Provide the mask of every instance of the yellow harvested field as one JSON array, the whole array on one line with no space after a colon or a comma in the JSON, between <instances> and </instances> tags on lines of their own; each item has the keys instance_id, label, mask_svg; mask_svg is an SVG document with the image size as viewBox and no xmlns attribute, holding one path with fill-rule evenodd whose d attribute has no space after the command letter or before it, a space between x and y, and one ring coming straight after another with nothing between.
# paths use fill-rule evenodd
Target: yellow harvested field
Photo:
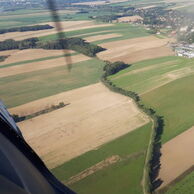
<instances>
[{"instance_id":1,"label":"yellow harvested field","mask_svg":"<svg viewBox=\"0 0 194 194\"><path fill-rule=\"evenodd\" d=\"M85 61L91 59L91 58L81 54L73 56L70 57L72 58L68 57L63 57L55 59L46 60L42 61L29 63L20 65L12 66L5 68L4 67L2 71L0 71L0 78L14 75L31 72L40 70L45 69L47 69L60 66L66 66L66 65L80 62Z\"/></svg>"},{"instance_id":2,"label":"yellow harvested field","mask_svg":"<svg viewBox=\"0 0 194 194\"><path fill-rule=\"evenodd\" d=\"M36 31L18 32L12 32L4 34L0 34L0 40L2 41L8 39L21 40L34 37L46 36L47 35L56 34L56 29L54 28L52 29ZM62 28L64 32L78 30L92 28L102 27L114 25L112 24L97 24L92 21L82 20L84 21L69 21L61 22ZM52 22L48 22L46 23L40 23L40 25L43 24L48 24L52 26L54 26L56 25Z\"/></svg>"},{"instance_id":3,"label":"yellow harvested field","mask_svg":"<svg viewBox=\"0 0 194 194\"><path fill-rule=\"evenodd\" d=\"M108 39L111 38L120 37L123 35L115 33L110 33L112 34L99 35L91 36L84 38L86 41L91 42L102 40Z\"/></svg>"},{"instance_id":4,"label":"yellow harvested field","mask_svg":"<svg viewBox=\"0 0 194 194\"><path fill-rule=\"evenodd\" d=\"M91 5L89 6L98 5L102 5L106 4L106 1L90 1L88 2L83 2L77 3L73 3L73 5Z\"/></svg>"},{"instance_id":5,"label":"yellow harvested field","mask_svg":"<svg viewBox=\"0 0 194 194\"><path fill-rule=\"evenodd\" d=\"M109 3L117 3L126 2L130 0L109 0Z\"/></svg>"},{"instance_id":6,"label":"yellow harvested field","mask_svg":"<svg viewBox=\"0 0 194 194\"><path fill-rule=\"evenodd\" d=\"M148 9L156 7L156 5L149 5L151 6L147 6L138 8L139 9Z\"/></svg>"},{"instance_id":7,"label":"yellow harvested field","mask_svg":"<svg viewBox=\"0 0 194 194\"><path fill-rule=\"evenodd\" d=\"M119 22L137 22L135 21L143 20L143 18L139 16L127 16L125 17L121 17L116 20Z\"/></svg>"},{"instance_id":8,"label":"yellow harvested field","mask_svg":"<svg viewBox=\"0 0 194 194\"><path fill-rule=\"evenodd\" d=\"M188 3L188 0L164 0L169 3L170 2L177 3L175 2L180 3ZM194 0L189 0L192 1Z\"/></svg>"},{"instance_id":9,"label":"yellow harvested field","mask_svg":"<svg viewBox=\"0 0 194 194\"><path fill-rule=\"evenodd\" d=\"M126 63L132 63L143 60L148 59L166 56L174 55L174 53L168 46L169 43L174 40L168 38L162 39L160 39L154 36L149 36L145 37L131 39L125 40L116 41L102 44L99 45L108 50L98 53L98 57L103 60L108 60L112 62L119 61L123 61Z\"/></svg>"},{"instance_id":10,"label":"yellow harvested field","mask_svg":"<svg viewBox=\"0 0 194 194\"><path fill-rule=\"evenodd\" d=\"M71 4L75 5L88 5L92 6L97 5L102 5L106 4L119 3L129 1L127 0L112 0L106 1L100 0L102 1L92 1L86 2L74 3Z\"/></svg>"},{"instance_id":11,"label":"yellow harvested field","mask_svg":"<svg viewBox=\"0 0 194 194\"><path fill-rule=\"evenodd\" d=\"M126 56L126 58L124 58L124 62L125 61L129 63L132 63L144 60L155 58L166 56L170 56L174 55L174 53L171 48L170 48L166 46L161 46L163 47L150 48L132 53L131 54Z\"/></svg>"},{"instance_id":12,"label":"yellow harvested field","mask_svg":"<svg viewBox=\"0 0 194 194\"><path fill-rule=\"evenodd\" d=\"M141 126L149 122L148 117L139 110L131 99L125 96L112 92L101 83L96 84L73 90L53 96L38 100L22 106L23 108L17 107L15 109L10 109L11 113L19 111L25 112L24 107L25 107L26 112L31 110L31 107L37 107L38 109L53 103L60 102L70 103L70 105L46 114L41 115L32 119L18 123L19 126L26 140L41 157L48 166L49 168L53 168L61 164L90 150L96 149L100 146Z\"/></svg>"},{"instance_id":13,"label":"yellow harvested field","mask_svg":"<svg viewBox=\"0 0 194 194\"><path fill-rule=\"evenodd\" d=\"M168 9L172 10L175 10L183 8L189 6L187 5L180 5L178 6L176 6Z\"/></svg>"},{"instance_id":14,"label":"yellow harvested field","mask_svg":"<svg viewBox=\"0 0 194 194\"><path fill-rule=\"evenodd\" d=\"M19 51L17 50L7 50L5 51L0 51L0 56L9 56ZM2 65L2 62L1 63Z\"/></svg>"},{"instance_id":15,"label":"yellow harvested field","mask_svg":"<svg viewBox=\"0 0 194 194\"><path fill-rule=\"evenodd\" d=\"M53 50L35 49L28 49L24 50L10 50L10 52L5 52L7 51L0 52L0 55L10 55L6 60L0 63L0 65L4 65L17 62L29 60L34 60L36 59L48 57L55 56L63 55L64 53L64 51L62 50ZM66 53L73 53L74 51L69 50L65 50Z\"/></svg>"},{"instance_id":16,"label":"yellow harvested field","mask_svg":"<svg viewBox=\"0 0 194 194\"><path fill-rule=\"evenodd\" d=\"M174 138L162 146L161 167L159 177L164 181L161 186L160 188L165 186L172 182L175 179L191 167L194 163L194 156L193 151L194 143L193 139L194 135L194 127L192 127L192 128Z\"/></svg>"}]
</instances>

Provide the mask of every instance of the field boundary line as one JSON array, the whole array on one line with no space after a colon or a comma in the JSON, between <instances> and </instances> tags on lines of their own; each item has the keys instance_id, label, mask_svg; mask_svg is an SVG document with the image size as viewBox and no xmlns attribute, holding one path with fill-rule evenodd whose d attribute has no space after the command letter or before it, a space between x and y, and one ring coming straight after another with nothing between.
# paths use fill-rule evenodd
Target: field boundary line
<instances>
[{"instance_id":1,"label":"field boundary line","mask_svg":"<svg viewBox=\"0 0 194 194\"><path fill-rule=\"evenodd\" d=\"M124 69L130 67L125 64L126 63L120 62L111 63L108 61L106 61L106 65L104 68L104 73L101 78L101 80L105 86L109 88L110 90L114 92L119 93L132 99L133 101L136 105L139 110L148 116L151 120L153 124L152 126L152 130L148 144L147 150L145 158L142 181L143 185L142 186L143 192L144 194L155 193L156 189L161 185L163 181L159 178L158 177L161 164L160 162L161 152L161 146L162 148L161 140L162 132L163 134L164 122L163 117L156 114L156 111L151 108L146 107L142 102L140 96L136 93L132 91L128 91L122 88L118 87L112 82L108 79L108 76L115 74Z\"/></svg>"},{"instance_id":2,"label":"field boundary line","mask_svg":"<svg viewBox=\"0 0 194 194\"><path fill-rule=\"evenodd\" d=\"M183 179L188 175L194 171L194 165L189 168L187 170L177 177L172 181L164 187L160 189L159 188L156 192L156 194L161 194L166 192L166 190L167 192L169 188L177 183Z\"/></svg>"}]
</instances>

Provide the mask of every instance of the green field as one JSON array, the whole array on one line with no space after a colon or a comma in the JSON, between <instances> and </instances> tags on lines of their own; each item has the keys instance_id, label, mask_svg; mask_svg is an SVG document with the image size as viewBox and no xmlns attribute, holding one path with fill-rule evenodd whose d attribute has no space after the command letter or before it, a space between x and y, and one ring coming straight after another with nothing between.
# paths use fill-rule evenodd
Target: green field
<instances>
[{"instance_id":1,"label":"green field","mask_svg":"<svg viewBox=\"0 0 194 194\"><path fill-rule=\"evenodd\" d=\"M139 0L133 1L135 0L129 0L129 1L117 3L111 4L111 6L122 6L127 7L132 6L137 8L142 7L153 5L157 5L159 6L164 4L166 3L162 0Z\"/></svg>"},{"instance_id":2,"label":"green field","mask_svg":"<svg viewBox=\"0 0 194 194\"><path fill-rule=\"evenodd\" d=\"M96 41L93 43L97 44L114 41L126 39L139 37L146 36L150 35L147 30L140 26L125 24L115 24L112 26L102 27L92 28L74 31L66 32L65 34L67 37L76 36L83 38L86 37L100 35L113 33L117 33L122 35L121 37L111 38L110 38L106 40ZM53 35L44 36L39 38L41 41L54 40L58 38L56 34L51 34ZM90 33L95 33L93 34L89 34ZM87 34L88 33L88 36Z\"/></svg>"},{"instance_id":3,"label":"green field","mask_svg":"<svg viewBox=\"0 0 194 194\"><path fill-rule=\"evenodd\" d=\"M39 13L48 12L48 10L46 9L37 9L39 8L35 9L36 8L32 9L19 9L14 11L12 10L13 11L2 12L1 11L0 16L6 16L15 15L13 16L28 14L35 13Z\"/></svg>"},{"instance_id":4,"label":"green field","mask_svg":"<svg viewBox=\"0 0 194 194\"><path fill-rule=\"evenodd\" d=\"M192 69L194 62L194 61L185 58L181 58L173 56L169 56L171 57L165 57L154 59L144 61L133 64L131 67L124 70L116 74L117 75L110 76L110 79L118 86L128 90L134 91L140 94L145 93L154 88L166 83L166 82L171 81L171 77L169 75L170 73L175 75L178 74L178 70L182 70L189 65Z\"/></svg>"},{"instance_id":5,"label":"green field","mask_svg":"<svg viewBox=\"0 0 194 194\"><path fill-rule=\"evenodd\" d=\"M1 98L8 107L12 107L27 103L31 101L35 100L56 94L65 91L81 87L95 83L99 81L102 74L102 69L105 63L97 59L92 59L86 61L73 64L72 70L69 72L66 66L62 66L48 69L31 72L2 78L0 78L0 84ZM27 69L27 63L26 66Z\"/></svg>"},{"instance_id":6,"label":"green field","mask_svg":"<svg viewBox=\"0 0 194 194\"><path fill-rule=\"evenodd\" d=\"M146 106L154 109L160 115L164 117L165 126L164 131L162 138L163 143L171 139L189 128L194 125L194 111L193 113L194 105L193 101L194 97L194 88L190 86L194 81L194 60L190 59L183 58L177 57L162 57L164 58L155 59L141 62L135 64L127 69L124 70L115 75L110 77L114 84L125 89L136 92L142 94L141 97L143 102ZM170 72L172 77L172 75L180 76L178 80L173 81L167 76ZM162 86L165 82L166 84Z\"/></svg>"},{"instance_id":7,"label":"green field","mask_svg":"<svg viewBox=\"0 0 194 194\"><path fill-rule=\"evenodd\" d=\"M48 11L44 10L22 10L15 12L11 13L3 14L0 15L0 27L3 28L9 28L23 26L27 25L31 25L40 23L45 22L51 22L52 20L51 15ZM61 20L66 20L72 15L76 15L74 14L70 14L60 13L59 15ZM84 19L88 19L87 17ZM81 21L81 18L80 19Z\"/></svg>"},{"instance_id":8,"label":"green field","mask_svg":"<svg viewBox=\"0 0 194 194\"><path fill-rule=\"evenodd\" d=\"M178 182L176 184L169 188L167 192L164 193L167 194L194 194L194 172L191 172L191 173Z\"/></svg>"},{"instance_id":9,"label":"green field","mask_svg":"<svg viewBox=\"0 0 194 194\"><path fill-rule=\"evenodd\" d=\"M52 21L51 14L47 12L50 10L32 9L28 9L30 10L18 10L14 12L1 13L0 16L0 27L3 28L7 28L21 26L30 25L45 22L50 22ZM112 14L111 10L97 9L92 9L88 11L88 7L87 10L88 13L81 13L77 12L80 10L73 10L77 13L60 13L59 11L60 20L63 21L67 20L69 21L92 20L88 17L91 16L111 15Z\"/></svg>"},{"instance_id":10,"label":"green field","mask_svg":"<svg viewBox=\"0 0 194 194\"><path fill-rule=\"evenodd\" d=\"M145 157L145 153L149 139L151 130L151 123L144 126L117 139L109 143L105 144L96 150L90 151L74 159L73 159L54 169L52 171L61 181L65 182L71 177L105 159L114 155L118 155L121 157L121 161L119 161L115 164L109 166L97 172L70 186L73 190L79 193L90 194L90 193L97 194L101 193L104 194L110 193L113 194L123 193L121 194L138 194L142 193L141 182Z\"/></svg>"},{"instance_id":11,"label":"green field","mask_svg":"<svg viewBox=\"0 0 194 194\"><path fill-rule=\"evenodd\" d=\"M44 22L48 22L52 21L52 20L49 14L48 13L44 13L41 15L36 15L26 16L25 18L25 15L20 17L18 16L19 17L4 16L0 17L0 27L3 28L10 28L14 27L23 26L29 25L36 24Z\"/></svg>"}]
</instances>

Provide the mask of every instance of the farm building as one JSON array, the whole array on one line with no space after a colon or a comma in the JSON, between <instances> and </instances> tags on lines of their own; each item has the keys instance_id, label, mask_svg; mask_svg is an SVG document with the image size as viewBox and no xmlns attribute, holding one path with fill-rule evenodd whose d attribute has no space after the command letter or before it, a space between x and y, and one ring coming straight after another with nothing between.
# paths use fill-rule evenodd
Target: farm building
<instances>
[{"instance_id":1,"label":"farm building","mask_svg":"<svg viewBox=\"0 0 194 194\"><path fill-rule=\"evenodd\" d=\"M177 45L179 46L175 47L175 51L177 56L181 56L189 58L194 58L194 45Z\"/></svg>"}]
</instances>

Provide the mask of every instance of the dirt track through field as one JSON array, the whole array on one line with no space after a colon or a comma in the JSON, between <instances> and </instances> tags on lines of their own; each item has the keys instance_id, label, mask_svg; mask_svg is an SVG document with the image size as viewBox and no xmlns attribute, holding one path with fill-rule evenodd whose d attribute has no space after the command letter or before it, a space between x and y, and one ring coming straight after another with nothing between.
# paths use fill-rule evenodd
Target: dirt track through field
<instances>
[{"instance_id":1,"label":"dirt track through field","mask_svg":"<svg viewBox=\"0 0 194 194\"><path fill-rule=\"evenodd\" d=\"M96 148L103 144L127 133L149 122L148 117L139 111L133 101L126 97L116 93L113 93L102 84L96 84L77 89L39 100L22 106L24 108L17 107L9 111L13 112L11 113L27 112L33 107L42 108L48 104L59 102L69 103L71 104L63 108L41 116L19 123L19 127L20 127L24 136L28 142L42 158L51 169L67 161L88 151Z\"/></svg>"},{"instance_id":2,"label":"dirt track through field","mask_svg":"<svg viewBox=\"0 0 194 194\"><path fill-rule=\"evenodd\" d=\"M179 135L163 145L162 147L161 166L160 175L159 173L160 178L164 181L160 188L165 186L167 185L172 181L179 176L188 169L194 164L194 154L193 150L194 144L194 127L193 127Z\"/></svg>"},{"instance_id":3,"label":"dirt track through field","mask_svg":"<svg viewBox=\"0 0 194 194\"><path fill-rule=\"evenodd\" d=\"M98 54L98 57L103 60L109 60L113 62L118 61L123 61L127 63L132 63L148 59L166 56L174 55L174 52L167 46L169 42L174 41L168 38L164 39L160 39L154 36L148 36L146 37L136 38L132 39L117 41L100 44L103 48L107 48L107 50L102 52Z\"/></svg>"},{"instance_id":4,"label":"dirt track through field","mask_svg":"<svg viewBox=\"0 0 194 194\"><path fill-rule=\"evenodd\" d=\"M70 179L66 182L65 183L66 185L70 185L83 179L90 175L95 173L100 170L116 163L120 161L121 160L120 156L116 155L112 155L114 156L109 157L102 161L88 168L74 176L70 177Z\"/></svg>"},{"instance_id":5,"label":"dirt track through field","mask_svg":"<svg viewBox=\"0 0 194 194\"><path fill-rule=\"evenodd\" d=\"M19 74L31 72L40 70L47 69L60 66L65 66L67 65L67 61L68 60L64 59L68 57L62 57L60 58L47 60L36 62L19 65L7 67L8 68L3 68L0 72L0 78L14 75L18 75ZM73 56L71 56L71 62L72 64L84 61L91 59L91 58L81 54Z\"/></svg>"},{"instance_id":6,"label":"dirt track through field","mask_svg":"<svg viewBox=\"0 0 194 194\"><path fill-rule=\"evenodd\" d=\"M47 35L56 34L56 30L54 27L53 29L36 31L18 32L12 32L4 34L0 34L0 40L2 41L8 39L21 40L34 37L47 36ZM114 24L96 24L92 21L82 20L84 21L69 21L61 22L62 27L64 32L78 30L92 28L104 27L108 26L112 26ZM40 23L40 25L43 24L48 24L52 26L54 26L56 25L52 22L48 22L46 23Z\"/></svg>"}]
</instances>

